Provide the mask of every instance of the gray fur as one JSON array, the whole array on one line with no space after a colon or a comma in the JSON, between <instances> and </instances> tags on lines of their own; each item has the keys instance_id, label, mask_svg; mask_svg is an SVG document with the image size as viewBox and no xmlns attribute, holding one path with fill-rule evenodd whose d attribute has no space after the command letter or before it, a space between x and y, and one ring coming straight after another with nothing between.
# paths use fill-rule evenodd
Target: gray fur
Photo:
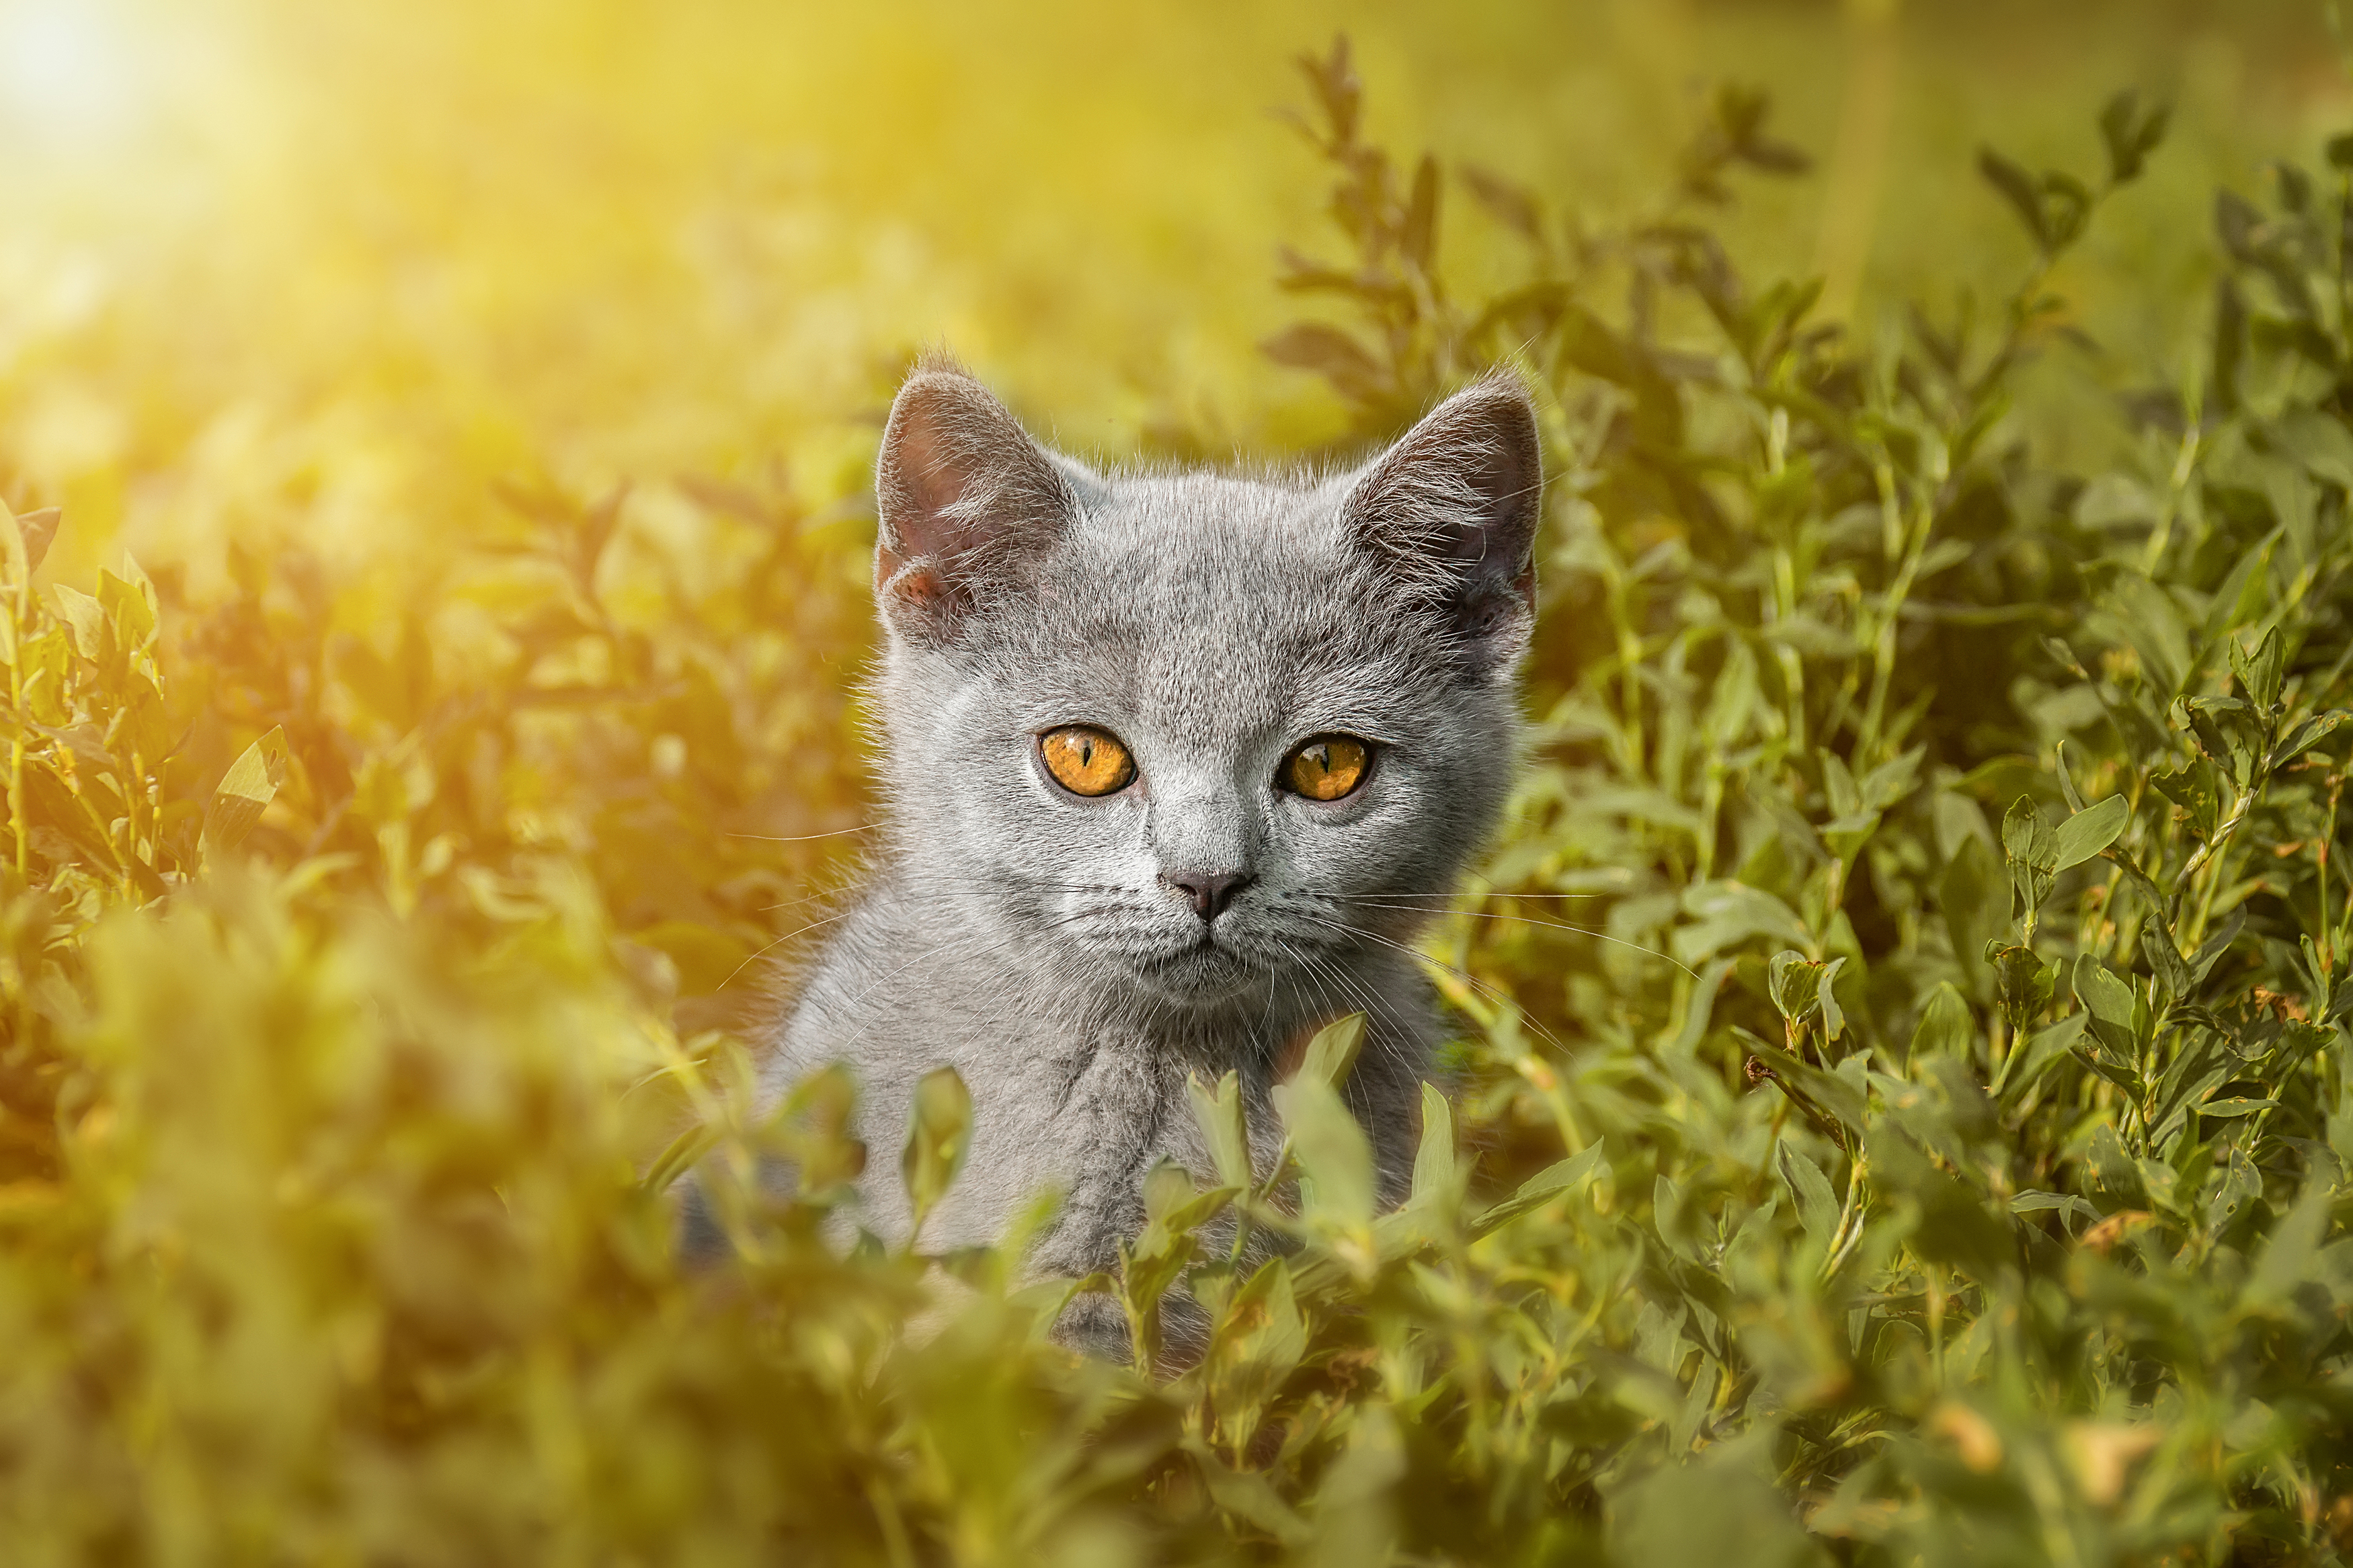
<instances>
[{"instance_id":1,"label":"gray fur","mask_svg":"<svg viewBox=\"0 0 2353 1568\"><path fill-rule=\"evenodd\" d=\"M919 370L899 395L878 468L877 595L888 639L875 687L884 814L870 880L809 972L761 1079L770 1100L820 1064L848 1061L861 1086L860 1132L873 1148L859 1221L889 1240L903 1237L909 1215L896 1165L915 1079L939 1062L956 1067L976 1100L975 1139L963 1178L921 1238L932 1249L992 1241L1017 1208L1048 1188L1065 1198L1031 1265L1044 1275L1115 1268L1116 1241L1142 1226L1141 1180L1164 1157L1214 1180L1184 1093L1187 1074L1240 1073L1264 1165L1279 1135L1269 1093L1317 1026L1360 1009L1371 1023L1347 1095L1372 1138L1385 1202L1400 1198L1410 1175L1421 1083L1443 1031L1409 949L1422 916L1397 905L1434 906L1489 832L1510 783L1516 742L1515 669L1531 629L1531 555L1540 470L1534 416L1516 382L1494 379L1456 395L1372 465L1339 475L1252 479L1206 472L1103 476L1039 447L978 384L951 367ZM1037 756L1039 733L1074 721L1099 725L1127 743L1141 774L1127 791L1083 800L1052 784ZM1328 731L1380 742L1371 779L1342 802L1315 804L1274 787L1278 767L1298 742ZM1066 1341L1123 1356L1125 1331L1108 1300L1084 1297L1060 1327ZM1255 879L1208 923L1163 877L1240 871Z\"/></svg>"}]
</instances>

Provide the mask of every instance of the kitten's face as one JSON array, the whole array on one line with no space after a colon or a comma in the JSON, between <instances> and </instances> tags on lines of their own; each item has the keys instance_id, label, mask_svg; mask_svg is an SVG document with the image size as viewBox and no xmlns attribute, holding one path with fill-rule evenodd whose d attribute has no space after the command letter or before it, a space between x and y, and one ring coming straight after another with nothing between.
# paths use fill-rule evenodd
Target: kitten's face
<instances>
[{"instance_id":1,"label":"kitten's face","mask_svg":"<svg viewBox=\"0 0 2353 1568\"><path fill-rule=\"evenodd\" d=\"M1489 828L1512 776L1514 714L1511 673L1525 635L1525 567L1534 463L1498 462L1456 423L1421 460L1447 465L1439 486L1395 455L1368 473L1293 486L1198 475L1104 481L1064 463L1026 472L1030 496L967 457L948 490L944 540L894 511L886 447L884 543L877 569L892 637L881 692L903 875L999 943L1047 954L1074 977L1131 989L1165 1005L1245 1002L1279 971L1312 990L1335 951L1392 940L1442 893ZM1516 393L1495 389L1474 413L1516 435L1527 417ZM1476 480L1511 487L1500 527ZM987 413L958 402L951 442ZM904 465L909 434L894 417L893 439ZM1037 453L1014 429L1016 462ZM1433 493L1458 521L1432 517Z\"/></svg>"}]
</instances>

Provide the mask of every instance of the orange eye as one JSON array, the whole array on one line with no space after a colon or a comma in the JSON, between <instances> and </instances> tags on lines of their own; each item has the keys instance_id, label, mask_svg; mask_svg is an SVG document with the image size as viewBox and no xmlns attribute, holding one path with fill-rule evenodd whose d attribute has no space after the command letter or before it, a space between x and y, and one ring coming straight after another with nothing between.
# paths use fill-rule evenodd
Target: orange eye
<instances>
[{"instance_id":1,"label":"orange eye","mask_svg":"<svg viewBox=\"0 0 2353 1568\"><path fill-rule=\"evenodd\" d=\"M1134 780L1136 770L1131 755L1123 742L1106 731L1088 725L1069 725L1047 732L1040 739L1041 755L1050 773L1063 787L1081 796L1102 796L1120 790Z\"/></svg>"},{"instance_id":2,"label":"orange eye","mask_svg":"<svg viewBox=\"0 0 2353 1568\"><path fill-rule=\"evenodd\" d=\"M1314 737L1298 747L1284 763L1280 780L1287 788L1306 798L1321 802L1336 801L1356 792L1367 774L1371 757L1368 746L1358 739L1345 735L1331 734Z\"/></svg>"}]
</instances>

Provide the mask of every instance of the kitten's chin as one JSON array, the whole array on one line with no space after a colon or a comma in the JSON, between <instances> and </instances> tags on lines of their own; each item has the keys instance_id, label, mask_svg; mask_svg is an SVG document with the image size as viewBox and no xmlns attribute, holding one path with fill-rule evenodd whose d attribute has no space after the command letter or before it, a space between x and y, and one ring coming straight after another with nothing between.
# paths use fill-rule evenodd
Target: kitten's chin
<instances>
[{"instance_id":1,"label":"kitten's chin","mask_svg":"<svg viewBox=\"0 0 2353 1568\"><path fill-rule=\"evenodd\" d=\"M1166 952L1131 964L1134 973L1152 990L1171 1000L1198 1005L1227 1001L1265 983L1266 968L1221 944L1202 943Z\"/></svg>"}]
</instances>

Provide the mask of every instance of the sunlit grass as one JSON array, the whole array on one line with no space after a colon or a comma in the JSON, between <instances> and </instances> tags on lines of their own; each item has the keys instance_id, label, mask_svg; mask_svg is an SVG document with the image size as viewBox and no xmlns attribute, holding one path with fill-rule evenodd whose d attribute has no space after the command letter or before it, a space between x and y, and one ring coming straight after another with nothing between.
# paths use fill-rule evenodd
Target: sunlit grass
<instances>
[{"instance_id":1,"label":"sunlit grass","mask_svg":"<svg viewBox=\"0 0 2353 1568\"><path fill-rule=\"evenodd\" d=\"M0 1554L12 1562L1375 1562L1392 1542L1421 1562L2277 1562L2353 1541L2344 1380L2346 1074L2344 758L2348 342L2326 176L2303 197L2264 170L2353 121L2341 58L2313 5L776 5L0 0L0 486L7 812L0 844ZM1154 1281L1185 1280L1221 1325L1207 1363L1162 1381L1070 1358L1044 1337L1065 1283L1024 1284L1013 1248L939 1261L826 1245L829 1176L783 1201L742 1183L762 1149L837 1177L858 1161L829 1080L774 1125L748 1124L744 1056L769 1017L769 970L854 878L870 825L858 681L870 651L868 469L889 392L915 352L955 351L1053 439L1105 460L1286 460L1372 441L1458 376L1503 358L1539 386L1554 477L1527 778L1474 904L1430 942L1463 1032L1456 1101L1432 1098L1415 1204L1369 1227L1261 1172L1155 1175L1155 1224L1112 1280L1150 1355ZM1407 258L1400 213L1344 234L1294 58L1346 27L1375 144L1442 189L1434 265ZM2174 106L2170 142L2052 266L1978 174L1978 146L2105 183L2098 107L2121 87ZM1251 1281L1193 1253L1200 1215L1238 1201L1299 1250ZM673 1262L670 1182L702 1156L733 1256L699 1275ZM1752 81L1813 174L1767 179L1724 136ZM1361 287L1286 293L1283 247L1345 268ZM2212 236L2218 184L2259 200L2234 261ZM2205 422L2114 394L2186 389Z\"/></svg>"}]
</instances>

